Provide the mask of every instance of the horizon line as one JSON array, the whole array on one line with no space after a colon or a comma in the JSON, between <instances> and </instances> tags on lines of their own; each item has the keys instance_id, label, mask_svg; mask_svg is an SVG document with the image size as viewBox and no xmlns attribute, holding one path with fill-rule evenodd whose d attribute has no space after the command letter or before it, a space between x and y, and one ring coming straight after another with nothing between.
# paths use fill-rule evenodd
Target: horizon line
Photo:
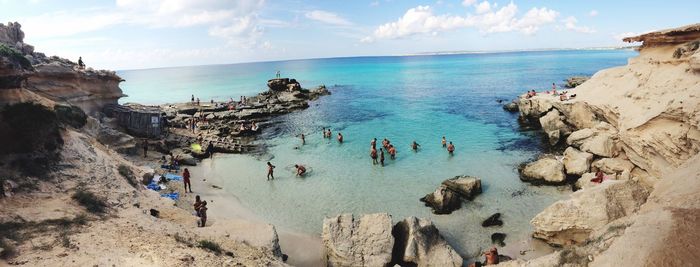
<instances>
[{"instance_id":1,"label":"horizon line","mask_svg":"<svg viewBox=\"0 0 700 267\"><path fill-rule=\"evenodd\" d=\"M401 57L438 56L457 55L480 54L518 53L519 52L536 52L559 51L574 51L601 50L620 50L637 49L640 45L630 45L626 46L611 46L595 47L573 48L543 48L521 49L499 50L467 50L445 51L419 52L403 54L383 55L368 55L346 56L319 57L313 58L299 58L293 59L271 60L249 61L244 62L224 63L203 64L170 66L128 69L114 70L115 72L128 71L151 70L176 68L195 67L233 65L257 63L266 63L292 61L314 60L335 59L360 58L383 57Z\"/></svg>"}]
</instances>

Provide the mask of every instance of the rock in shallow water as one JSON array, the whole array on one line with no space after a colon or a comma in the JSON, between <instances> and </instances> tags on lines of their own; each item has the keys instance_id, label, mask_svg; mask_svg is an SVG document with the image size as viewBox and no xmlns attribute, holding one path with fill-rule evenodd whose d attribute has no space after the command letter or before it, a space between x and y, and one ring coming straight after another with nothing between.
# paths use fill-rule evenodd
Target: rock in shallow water
<instances>
[{"instance_id":1,"label":"rock in shallow water","mask_svg":"<svg viewBox=\"0 0 700 267\"><path fill-rule=\"evenodd\" d=\"M451 190L445 185L440 185L435 192L428 194L424 197L419 200L426 203L424 204L433 209L433 213L438 214L449 214L453 211L459 209L461 206L462 201L459 195L455 192Z\"/></svg>"},{"instance_id":2,"label":"rock in shallow water","mask_svg":"<svg viewBox=\"0 0 700 267\"><path fill-rule=\"evenodd\" d=\"M467 199L472 199L478 194L482 193L481 183L480 179L476 177L466 176L458 176L444 181L441 183L449 189L457 193L461 196Z\"/></svg>"},{"instance_id":3,"label":"rock in shallow water","mask_svg":"<svg viewBox=\"0 0 700 267\"><path fill-rule=\"evenodd\" d=\"M564 165L556 159L552 157L546 157L527 164L520 170L521 174L521 180L537 184L541 183L548 184L560 184L565 182L566 177L564 173Z\"/></svg>"},{"instance_id":4,"label":"rock in shallow water","mask_svg":"<svg viewBox=\"0 0 700 267\"><path fill-rule=\"evenodd\" d=\"M379 213L375 214L366 214L357 219L351 214L344 214L330 218L326 218L323 223L323 230L322 237L328 266L384 266L391 262L394 239L392 235L392 220L390 215L386 213Z\"/></svg>"},{"instance_id":5,"label":"rock in shallow water","mask_svg":"<svg viewBox=\"0 0 700 267\"><path fill-rule=\"evenodd\" d=\"M482 222L482 227L498 226L502 226L504 221L500 220L501 213L495 213L488 218Z\"/></svg>"},{"instance_id":6,"label":"rock in shallow water","mask_svg":"<svg viewBox=\"0 0 700 267\"><path fill-rule=\"evenodd\" d=\"M503 247L506 245L504 241L507 235L504 233L495 233L491 235L491 239L493 244L496 244L502 247Z\"/></svg>"},{"instance_id":7,"label":"rock in shallow water","mask_svg":"<svg viewBox=\"0 0 700 267\"><path fill-rule=\"evenodd\" d=\"M420 266L453 266L458 267L463 265L463 258L446 242L437 229L430 220L422 218L409 217L396 224L393 228L392 232L396 240L396 243L393 252L394 262L402 264L411 263Z\"/></svg>"}]
</instances>

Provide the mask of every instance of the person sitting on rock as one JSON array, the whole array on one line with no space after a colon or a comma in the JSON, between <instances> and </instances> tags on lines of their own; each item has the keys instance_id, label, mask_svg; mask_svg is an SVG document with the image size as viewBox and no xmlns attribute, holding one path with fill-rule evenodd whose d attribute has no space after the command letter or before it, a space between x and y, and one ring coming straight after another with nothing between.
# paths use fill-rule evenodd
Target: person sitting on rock
<instances>
[{"instance_id":1,"label":"person sitting on rock","mask_svg":"<svg viewBox=\"0 0 700 267\"><path fill-rule=\"evenodd\" d=\"M597 170L596 175L595 173L595 178L594 178L589 181L596 183L602 183L602 182L604 178L604 174L601 170Z\"/></svg>"},{"instance_id":2,"label":"person sitting on rock","mask_svg":"<svg viewBox=\"0 0 700 267\"><path fill-rule=\"evenodd\" d=\"M303 166L298 164L293 166L295 167L297 171L296 175L299 176L304 176L306 172L306 168Z\"/></svg>"},{"instance_id":3,"label":"person sitting on rock","mask_svg":"<svg viewBox=\"0 0 700 267\"><path fill-rule=\"evenodd\" d=\"M447 150L450 155L454 155L453 154L455 150L455 146L451 143L453 142L449 142L449 145L447 146Z\"/></svg>"}]
</instances>

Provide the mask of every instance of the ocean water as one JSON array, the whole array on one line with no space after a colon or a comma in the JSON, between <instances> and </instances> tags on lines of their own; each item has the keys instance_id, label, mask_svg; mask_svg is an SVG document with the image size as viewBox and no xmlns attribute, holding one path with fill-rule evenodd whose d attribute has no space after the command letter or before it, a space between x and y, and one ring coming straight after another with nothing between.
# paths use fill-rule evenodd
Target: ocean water
<instances>
[{"instance_id":1,"label":"ocean water","mask_svg":"<svg viewBox=\"0 0 700 267\"><path fill-rule=\"evenodd\" d=\"M472 257L491 244L490 235L496 231L508 234L506 243L527 239L531 231L529 220L553 202L566 197L571 190L567 187L531 186L520 181L516 169L519 164L535 157L542 149L542 138L536 132L521 130L516 120L518 115L505 112L497 100L508 100L525 91L550 89L552 81L561 86L565 78L574 75L590 75L602 69L625 64L637 52L626 50L605 51L559 51L425 56L340 58L124 71L118 73L127 81L121 84L128 97L121 102L157 103L189 101L191 93L205 101L211 99L224 100L265 91L266 82L279 69L283 76L297 78L306 89L325 83L333 94L312 103L309 109L280 117L264 125L262 142L269 147L266 156L219 155L199 168L203 176L215 176L223 179L223 190L237 197L242 204L270 223L284 229L312 234L321 233L323 218L343 213L389 212L396 221L409 216L431 218L449 242L465 257ZM450 215L434 215L418 199L436 189L442 181L457 175L470 175L482 178L483 193ZM369 155L371 138L388 139L398 148L397 159L392 161L386 154L386 166L372 165ZM481 221L495 212L502 212L503 227L485 229L480 226ZM455 144L457 152L451 157L440 144L442 135ZM305 178L294 177L294 163L309 166L310 172ZM277 166L274 181L268 182L265 177L267 160ZM322 139L321 127L332 128L334 139ZM418 152L412 151L409 146L415 139L421 146ZM346 141L340 145L334 138L341 131ZM306 134L306 144L302 146L298 134Z\"/></svg>"}]
</instances>

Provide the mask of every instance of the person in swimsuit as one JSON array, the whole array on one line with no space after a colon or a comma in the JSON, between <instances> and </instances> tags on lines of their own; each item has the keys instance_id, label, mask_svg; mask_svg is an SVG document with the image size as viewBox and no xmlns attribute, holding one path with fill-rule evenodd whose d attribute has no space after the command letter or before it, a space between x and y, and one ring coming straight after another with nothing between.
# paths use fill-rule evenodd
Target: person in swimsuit
<instances>
[{"instance_id":1,"label":"person in swimsuit","mask_svg":"<svg viewBox=\"0 0 700 267\"><path fill-rule=\"evenodd\" d=\"M337 138L337 139L339 143L343 143L343 136L339 131Z\"/></svg>"},{"instance_id":2,"label":"person in swimsuit","mask_svg":"<svg viewBox=\"0 0 700 267\"><path fill-rule=\"evenodd\" d=\"M327 136L325 137L330 138L332 137L332 133L330 127L327 131Z\"/></svg>"},{"instance_id":3,"label":"person in swimsuit","mask_svg":"<svg viewBox=\"0 0 700 267\"><path fill-rule=\"evenodd\" d=\"M447 144L447 142L445 136L443 136L442 139L442 147L445 148Z\"/></svg>"},{"instance_id":4,"label":"person in swimsuit","mask_svg":"<svg viewBox=\"0 0 700 267\"><path fill-rule=\"evenodd\" d=\"M207 210L208 210L206 201L203 201L199 209L199 214L201 222L199 226L201 227L205 227L207 219Z\"/></svg>"},{"instance_id":5,"label":"person in swimsuit","mask_svg":"<svg viewBox=\"0 0 700 267\"><path fill-rule=\"evenodd\" d=\"M414 140L411 145L412 149L415 151L417 151L420 145Z\"/></svg>"},{"instance_id":6,"label":"person in swimsuit","mask_svg":"<svg viewBox=\"0 0 700 267\"><path fill-rule=\"evenodd\" d=\"M594 178L589 181L596 183L602 183L602 182L604 178L604 174L601 170L597 170L596 175L595 173L595 178Z\"/></svg>"},{"instance_id":7,"label":"person in swimsuit","mask_svg":"<svg viewBox=\"0 0 700 267\"><path fill-rule=\"evenodd\" d=\"M371 142L371 147L376 147L376 143L377 139L375 138L373 138Z\"/></svg>"},{"instance_id":8,"label":"person in swimsuit","mask_svg":"<svg viewBox=\"0 0 700 267\"><path fill-rule=\"evenodd\" d=\"M267 176L267 180L274 179L274 174L273 174L275 166L273 165L269 162L267 162L268 170Z\"/></svg>"},{"instance_id":9,"label":"person in swimsuit","mask_svg":"<svg viewBox=\"0 0 700 267\"><path fill-rule=\"evenodd\" d=\"M380 156L379 160L382 167L384 166L384 161L385 157L384 156L384 152L382 148L380 148Z\"/></svg>"},{"instance_id":10,"label":"person in swimsuit","mask_svg":"<svg viewBox=\"0 0 700 267\"><path fill-rule=\"evenodd\" d=\"M322 129L322 134L325 139L326 136L326 130L324 126Z\"/></svg>"},{"instance_id":11,"label":"person in swimsuit","mask_svg":"<svg viewBox=\"0 0 700 267\"><path fill-rule=\"evenodd\" d=\"M372 160L373 164L377 164L378 163L377 160L377 151L375 147L376 146L372 146L370 150L370 156ZM381 151L381 148L380 149Z\"/></svg>"},{"instance_id":12,"label":"person in swimsuit","mask_svg":"<svg viewBox=\"0 0 700 267\"><path fill-rule=\"evenodd\" d=\"M191 194L192 192L190 178L190 174L188 169L186 167L183 172L183 180L185 188L185 192L187 192L187 189L189 185L189 190Z\"/></svg>"},{"instance_id":13,"label":"person in swimsuit","mask_svg":"<svg viewBox=\"0 0 700 267\"><path fill-rule=\"evenodd\" d=\"M451 143L453 142L449 142L449 145L447 146L447 150L450 155L453 155L455 148L455 146Z\"/></svg>"},{"instance_id":14,"label":"person in swimsuit","mask_svg":"<svg viewBox=\"0 0 700 267\"><path fill-rule=\"evenodd\" d=\"M305 145L305 135L302 133L301 135L302 145Z\"/></svg>"},{"instance_id":15,"label":"person in swimsuit","mask_svg":"<svg viewBox=\"0 0 700 267\"><path fill-rule=\"evenodd\" d=\"M297 176L304 176L304 175L306 172L306 168L304 166L300 165L296 164L298 165L294 165L297 171Z\"/></svg>"},{"instance_id":16,"label":"person in swimsuit","mask_svg":"<svg viewBox=\"0 0 700 267\"><path fill-rule=\"evenodd\" d=\"M390 144L389 145L388 151L390 155L390 157L392 160L395 159L396 154L396 150L394 146Z\"/></svg>"},{"instance_id":17,"label":"person in swimsuit","mask_svg":"<svg viewBox=\"0 0 700 267\"><path fill-rule=\"evenodd\" d=\"M195 198L195 203L193 205L197 217L200 217L199 208L201 207L202 203L201 199L199 195L198 194Z\"/></svg>"}]
</instances>

